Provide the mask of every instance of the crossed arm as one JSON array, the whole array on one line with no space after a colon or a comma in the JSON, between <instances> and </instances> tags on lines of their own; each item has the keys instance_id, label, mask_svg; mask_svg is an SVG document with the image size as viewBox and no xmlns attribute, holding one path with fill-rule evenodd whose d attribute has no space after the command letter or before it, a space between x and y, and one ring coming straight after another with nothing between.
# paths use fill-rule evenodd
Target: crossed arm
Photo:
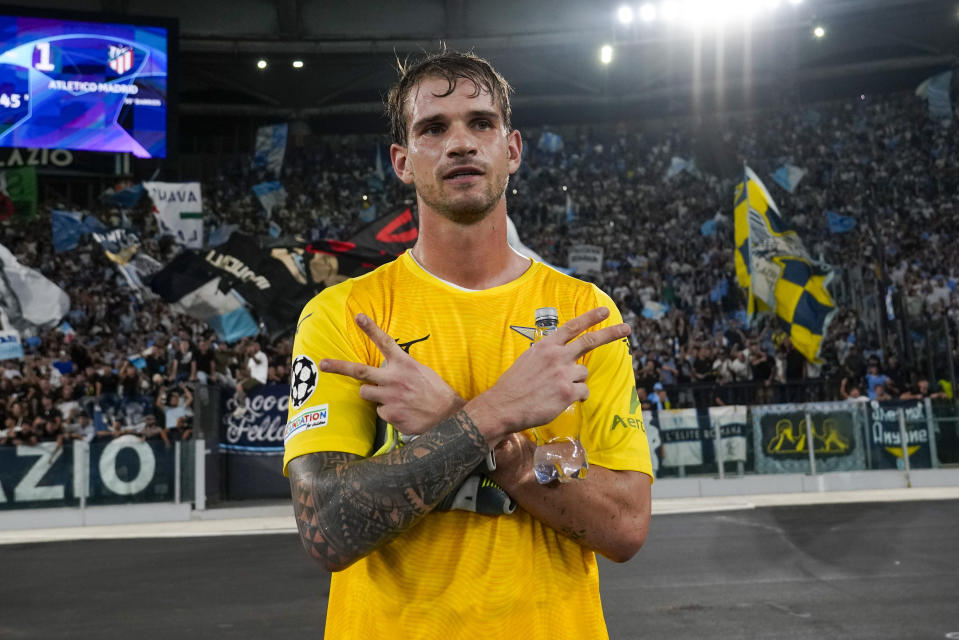
<instances>
[{"instance_id":1,"label":"crossed arm","mask_svg":"<svg viewBox=\"0 0 959 640\"><path fill-rule=\"evenodd\" d=\"M545 424L572 402L587 398L586 368L575 363L585 352L628 335L628 326L622 324L579 335L609 315L605 309L596 309L572 320L519 357L490 390L466 404L435 372L416 362L364 315L356 319L387 359L382 368L326 359L319 364L324 371L343 374L367 382L360 388L360 396L378 404L378 414L402 432L421 436L409 445L372 459L334 451L309 454L293 459L288 466L297 525L306 551L329 571L340 570L409 529L475 470L492 447L496 449L498 470L495 478L529 514L587 547L618 561L630 559L644 542L649 516L649 480L644 474L595 468L585 480L561 486L538 486L531 471L532 443L516 433L534 425ZM539 383L532 388L522 383L535 375Z\"/></svg>"}]
</instances>

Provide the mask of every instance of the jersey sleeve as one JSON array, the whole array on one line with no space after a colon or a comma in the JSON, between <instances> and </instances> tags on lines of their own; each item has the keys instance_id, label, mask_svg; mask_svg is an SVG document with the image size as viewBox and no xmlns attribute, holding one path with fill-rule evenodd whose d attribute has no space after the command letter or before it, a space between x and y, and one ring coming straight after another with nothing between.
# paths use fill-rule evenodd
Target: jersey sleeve
<instances>
[{"instance_id":1,"label":"jersey sleeve","mask_svg":"<svg viewBox=\"0 0 959 640\"><path fill-rule=\"evenodd\" d=\"M357 329L350 323L347 302L352 283L346 282L326 289L310 301L301 312L294 341L291 369L291 390L287 424L284 433L283 473L287 476L287 466L290 460L301 455L322 451L336 451L366 456L370 454L375 435L376 415L374 406L359 396L360 382L349 377L320 371L319 362L325 358L367 363L368 353L357 338Z\"/></svg>"},{"instance_id":2,"label":"jersey sleeve","mask_svg":"<svg viewBox=\"0 0 959 640\"><path fill-rule=\"evenodd\" d=\"M625 338L597 348L585 357L585 363L588 369L587 384L590 396L583 402L584 424L581 439L587 452L589 462L613 470L629 470L643 472L653 478L648 442L640 404L636 391L629 340ZM596 297L595 306L606 306L611 314L601 326L605 327L621 323L623 318L610 297L594 286Z\"/></svg>"}]
</instances>

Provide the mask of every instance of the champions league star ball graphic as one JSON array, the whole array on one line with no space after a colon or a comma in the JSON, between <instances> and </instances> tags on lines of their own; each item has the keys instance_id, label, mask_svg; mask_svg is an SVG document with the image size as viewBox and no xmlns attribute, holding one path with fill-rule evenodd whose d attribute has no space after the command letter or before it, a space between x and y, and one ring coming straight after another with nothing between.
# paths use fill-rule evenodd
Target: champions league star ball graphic
<instances>
[{"instance_id":1,"label":"champions league star ball graphic","mask_svg":"<svg viewBox=\"0 0 959 640\"><path fill-rule=\"evenodd\" d=\"M317 377L317 369L315 364L308 356L300 355L295 358L292 365L291 379L290 383L291 389L291 402L295 410L303 405L311 396L316 387Z\"/></svg>"}]
</instances>

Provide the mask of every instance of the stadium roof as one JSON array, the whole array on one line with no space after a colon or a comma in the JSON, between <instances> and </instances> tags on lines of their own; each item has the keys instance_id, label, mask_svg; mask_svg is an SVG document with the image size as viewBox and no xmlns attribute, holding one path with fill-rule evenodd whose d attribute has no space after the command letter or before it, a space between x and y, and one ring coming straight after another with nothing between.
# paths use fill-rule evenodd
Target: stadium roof
<instances>
[{"instance_id":1,"label":"stadium roof","mask_svg":"<svg viewBox=\"0 0 959 640\"><path fill-rule=\"evenodd\" d=\"M767 12L747 28L734 15L721 31L706 23L700 30L662 22L619 24L615 15L620 2L573 0L363 0L348 2L307 0L34 0L30 6L110 15L175 17L180 21L180 108L182 115L351 122L350 130L374 122L370 130L382 131L381 97L395 76L394 56L435 49L441 40L458 49L472 49L491 60L514 86L517 121L532 110L539 120L561 121L579 118L619 118L676 112L708 112L913 87L936 71L954 67L959 56L959 2L938 0L849 0L755 1ZM605 43L616 50L611 65L600 64L598 50ZM817 24L827 29L823 39L811 35ZM293 59L304 61L301 69L291 67ZM256 68L259 59L268 61L265 69Z\"/></svg>"}]
</instances>

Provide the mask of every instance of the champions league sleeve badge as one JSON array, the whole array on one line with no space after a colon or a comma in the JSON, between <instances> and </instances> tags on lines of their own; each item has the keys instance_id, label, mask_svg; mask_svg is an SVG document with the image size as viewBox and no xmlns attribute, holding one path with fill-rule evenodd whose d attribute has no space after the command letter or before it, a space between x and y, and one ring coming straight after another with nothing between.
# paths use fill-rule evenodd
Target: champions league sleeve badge
<instances>
[{"instance_id":1,"label":"champions league sleeve badge","mask_svg":"<svg viewBox=\"0 0 959 640\"><path fill-rule=\"evenodd\" d=\"M293 359L290 385L291 403L294 409L300 408L312 395L316 387L318 374L316 365L311 358L305 355L300 355Z\"/></svg>"}]
</instances>

